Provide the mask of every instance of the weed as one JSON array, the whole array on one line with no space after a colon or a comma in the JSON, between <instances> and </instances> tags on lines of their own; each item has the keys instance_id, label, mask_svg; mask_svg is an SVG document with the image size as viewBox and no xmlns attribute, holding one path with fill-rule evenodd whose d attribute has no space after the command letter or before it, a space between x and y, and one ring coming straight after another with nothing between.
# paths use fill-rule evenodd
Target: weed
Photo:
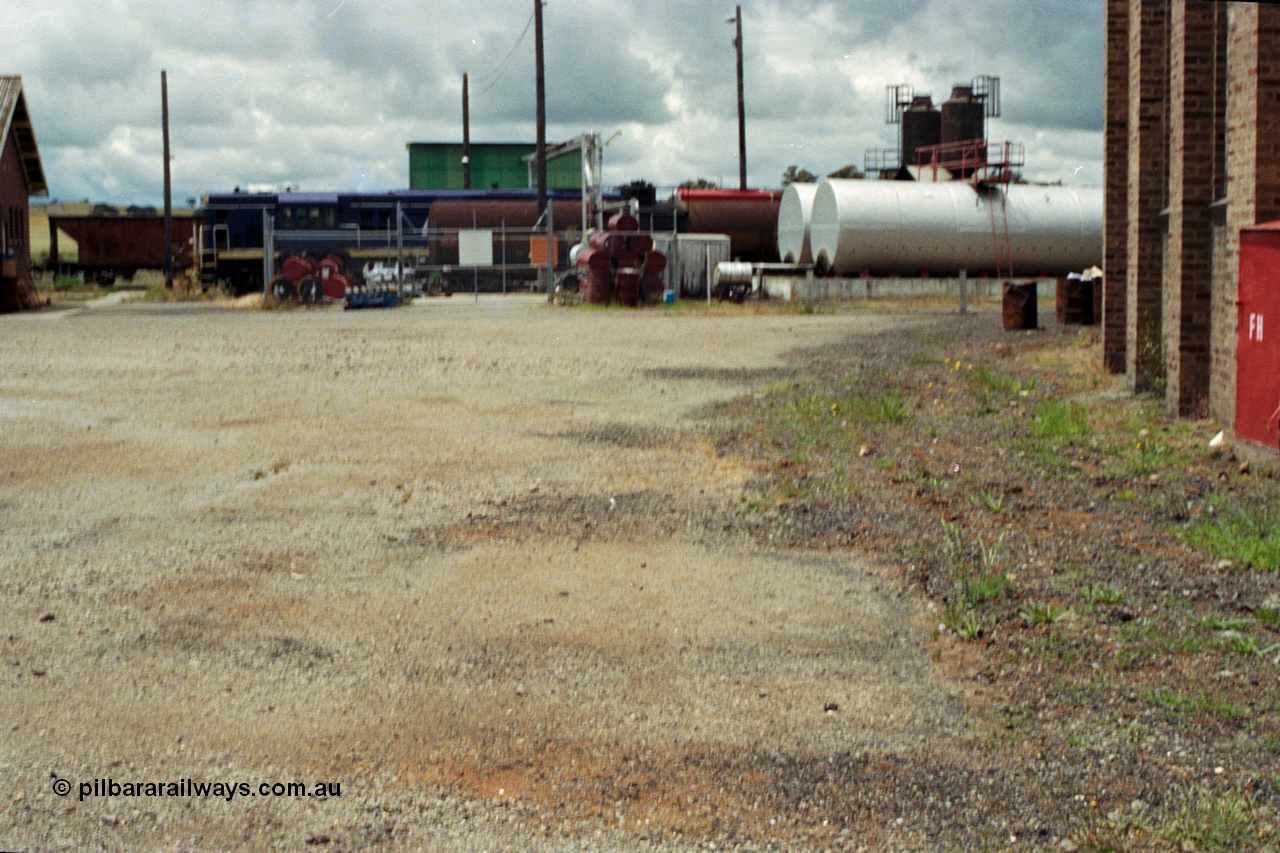
<instances>
[{"instance_id":1,"label":"weed","mask_svg":"<svg viewBox=\"0 0 1280 853\"><path fill-rule=\"evenodd\" d=\"M1081 595L1088 604L1110 603L1122 603L1125 599L1125 595L1113 587L1099 584L1085 583L1081 589Z\"/></svg>"},{"instance_id":2,"label":"weed","mask_svg":"<svg viewBox=\"0 0 1280 853\"><path fill-rule=\"evenodd\" d=\"M1034 626L1055 624L1061 620L1068 611L1067 607L1052 603L1040 604L1034 601L1029 601L1019 614L1030 624Z\"/></svg>"},{"instance_id":3,"label":"weed","mask_svg":"<svg viewBox=\"0 0 1280 853\"><path fill-rule=\"evenodd\" d=\"M1227 639L1224 644L1224 650L1237 654L1248 656L1256 656L1262 653L1262 651L1254 637L1245 635L1240 635Z\"/></svg>"},{"instance_id":4,"label":"weed","mask_svg":"<svg viewBox=\"0 0 1280 853\"><path fill-rule=\"evenodd\" d=\"M1226 619L1216 616L1207 616L1202 618L1194 620L1192 624L1200 628L1217 631L1240 631L1252 629L1252 621L1247 619Z\"/></svg>"},{"instance_id":5,"label":"weed","mask_svg":"<svg viewBox=\"0 0 1280 853\"><path fill-rule=\"evenodd\" d=\"M964 588L964 598L971 605L975 607L989 601L999 600L1013 585L1010 580L1002 574L983 572L969 579Z\"/></svg>"},{"instance_id":6,"label":"weed","mask_svg":"<svg viewBox=\"0 0 1280 853\"><path fill-rule=\"evenodd\" d=\"M952 601L948 605L943 618L943 623L950 630L967 641L972 641L980 638L986 625L986 620L977 612L966 606L966 602L958 601Z\"/></svg>"},{"instance_id":7,"label":"weed","mask_svg":"<svg viewBox=\"0 0 1280 853\"><path fill-rule=\"evenodd\" d=\"M1089 430L1088 408L1078 403L1066 403L1050 400L1038 404L1035 408L1030 426L1031 436L1041 439L1061 439L1068 440L1078 438L1088 434Z\"/></svg>"},{"instance_id":8,"label":"weed","mask_svg":"<svg viewBox=\"0 0 1280 853\"><path fill-rule=\"evenodd\" d=\"M1218 698L1206 691L1196 695L1191 695L1175 690L1152 690L1142 694L1143 699L1165 709L1169 713L1180 716L1198 713L1208 713L1230 720L1239 720L1246 716L1246 710Z\"/></svg>"},{"instance_id":9,"label":"weed","mask_svg":"<svg viewBox=\"0 0 1280 853\"><path fill-rule=\"evenodd\" d=\"M1266 849L1269 845L1266 838L1273 833L1262 827L1261 817L1249 792L1231 789L1216 793L1197 788L1186 791L1178 812L1168 824L1159 830L1159 835L1186 848L1217 851Z\"/></svg>"},{"instance_id":10,"label":"weed","mask_svg":"<svg viewBox=\"0 0 1280 853\"><path fill-rule=\"evenodd\" d=\"M979 495L982 505L990 512L994 514L999 514L1003 512L1005 495L1003 489L996 487L981 489Z\"/></svg>"}]
</instances>

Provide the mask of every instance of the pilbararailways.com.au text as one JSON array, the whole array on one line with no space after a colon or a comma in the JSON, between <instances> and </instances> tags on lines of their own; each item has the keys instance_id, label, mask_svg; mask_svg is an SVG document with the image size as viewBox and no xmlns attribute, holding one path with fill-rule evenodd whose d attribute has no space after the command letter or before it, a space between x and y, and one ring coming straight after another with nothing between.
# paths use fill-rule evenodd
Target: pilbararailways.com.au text
<instances>
[{"instance_id":1,"label":"pilbararailways.com.au text","mask_svg":"<svg viewBox=\"0 0 1280 853\"><path fill-rule=\"evenodd\" d=\"M75 791L80 801L90 798L117 797L219 798L229 802L238 797L305 797L324 798L341 796L341 782L319 782L312 784L297 782L265 782L255 785L248 782L211 782L188 779L173 781L132 781L119 782L113 779L100 779L74 784L68 779L58 778L53 783L53 793L64 797Z\"/></svg>"}]
</instances>

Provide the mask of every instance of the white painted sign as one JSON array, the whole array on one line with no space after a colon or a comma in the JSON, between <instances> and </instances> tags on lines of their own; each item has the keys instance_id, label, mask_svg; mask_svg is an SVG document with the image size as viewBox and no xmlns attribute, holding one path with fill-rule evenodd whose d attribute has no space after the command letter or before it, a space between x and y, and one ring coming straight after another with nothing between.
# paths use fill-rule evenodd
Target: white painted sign
<instances>
[{"instance_id":1,"label":"white painted sign","mask_svg":"<svg viewBox=\"0 0 1280 853\"><path fill-rule=\"evenodd\" d=\"M459 266L493 266L493 231L486 229L459 231Z\"/></svg>"}]
</instances>

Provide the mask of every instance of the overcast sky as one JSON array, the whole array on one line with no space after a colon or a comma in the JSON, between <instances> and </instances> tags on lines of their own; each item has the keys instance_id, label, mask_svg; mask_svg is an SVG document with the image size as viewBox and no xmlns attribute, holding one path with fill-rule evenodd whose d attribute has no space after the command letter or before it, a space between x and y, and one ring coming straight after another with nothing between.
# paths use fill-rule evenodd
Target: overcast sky
<instances>
[{"instance_id":1,"label":"overcast sky","mask_svg":"<svg viewBox=\"0 0 1280 853\"><path fill-rule=\"evenodd\" d=\"M0 74L20 74L52 199L159 205L163 198L160 71L168 70L174 202L252 184L294 185L308 191L397 189L407 187L409 141L461 141L461 75L470 78L472 141L535 140L533 3L528 0L472 0L466 3L384 0L5 0L0 27ZM885 124L886 85L907 83L941 103L954 85L987 73L1001 77L1002 116L992 120L988 137L1023 142L1029 179L1102 186L1104 0L747 0L743 1L748 177L752 187L776 187L790 163L823 175L851 163L861 167L866 149L896 146L896 127ZM549 143L594 131L612 140L605 152L605 182L611 186L642 178L664 188L698 176L738 187L734 4L659 0L547 0L544 9Z\"/></svg>"}]
</instances>

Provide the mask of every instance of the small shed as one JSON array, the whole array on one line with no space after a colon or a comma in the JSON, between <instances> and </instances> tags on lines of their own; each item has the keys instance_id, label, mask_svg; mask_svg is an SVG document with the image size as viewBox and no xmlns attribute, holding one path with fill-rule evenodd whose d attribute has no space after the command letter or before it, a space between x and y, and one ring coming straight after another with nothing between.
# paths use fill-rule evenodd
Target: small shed
<instances>
[{"instance_id":1,"label":"small shed","mask_svg":"<svg viewBox=\"0 0 1280 853\"><path fill-rule=\"evenodd\" d=\"M38 304L31 277L29 197L49 195L22 87L21 77L0 75L0 207L0 312L32 307Z\"/></svg>"}]
</instances>

